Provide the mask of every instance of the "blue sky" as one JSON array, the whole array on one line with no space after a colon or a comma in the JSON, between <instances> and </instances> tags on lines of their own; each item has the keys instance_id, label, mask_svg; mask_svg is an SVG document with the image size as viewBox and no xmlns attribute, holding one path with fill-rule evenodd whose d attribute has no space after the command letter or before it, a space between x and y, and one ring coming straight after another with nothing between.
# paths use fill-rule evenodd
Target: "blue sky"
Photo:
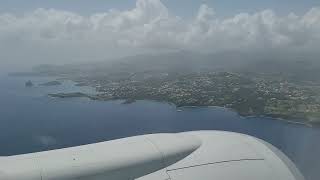
<instances>
[{"instance_id":1,"label":"blue sky","mask_svg":"<svg viewBox=\"0 0 320 180\"><path fill-rule=\"evenodd\" d=\"M204 3L213 8L218 16L230 16L242 12L247 12L252 13L266 9L273 9L278 14L282 15L287 14L290 12L294 12L297 14L302 14L309 10L312 7L320 6L320 0L162 0L162 1L170 11L170 12L182 17L192 17L197 11L200 5ZM122 10L132 9L135 5L136 0L50 0L52 1L44 0L0 0L0 13L6 12L19 14L24 12L31 11L38 8L51 8L76 12L85 15L97 12L103 12L112 8Z\"/></svg>"}]
</instances>

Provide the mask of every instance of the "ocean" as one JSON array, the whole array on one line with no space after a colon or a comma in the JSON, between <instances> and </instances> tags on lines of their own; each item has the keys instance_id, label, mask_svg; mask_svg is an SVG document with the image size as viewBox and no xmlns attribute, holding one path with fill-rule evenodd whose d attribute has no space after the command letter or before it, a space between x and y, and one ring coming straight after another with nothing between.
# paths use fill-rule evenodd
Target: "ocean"
<instances>
[{"instance_id":1,"label":"ocean","mask_svg":"<svg viewBox=\"0 0 320 180\"><path fill-rule=\"evenodd\" d=\"M251 135L267 141L277 147L293 160L308 180L317 180L320 176L320 128L313 128L270 118L252 117L241 117L237 113L227 109L215 107L191 108L181 108L177 110L175 106L170 104L151 101L139 101L129 104L122 104L122 101L95 101L84 98L62 99L51 98L47 96L48 93L69 92L78 92L95 93L95 89L88 87L76 87L73 82L65 80L61 86L40 86L39 84L52 80L52 78L42 77L18 77L0 76L0 156L21 154L74 146L110 140L125 137L150 133L173 132L200 130L220 130L238 132ZM29 88L25 87L25 81L30 80L36 85Z\"/></svg>"}]
</instances>

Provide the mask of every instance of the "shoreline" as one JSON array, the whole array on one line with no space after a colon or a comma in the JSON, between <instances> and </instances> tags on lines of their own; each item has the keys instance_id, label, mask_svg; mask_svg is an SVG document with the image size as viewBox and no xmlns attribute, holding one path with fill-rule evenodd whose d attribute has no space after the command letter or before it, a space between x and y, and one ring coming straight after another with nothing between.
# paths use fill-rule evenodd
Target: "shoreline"
<instances>
[{"instance_id":1,"label":"shoreline","mask_svg":"<svg viewBox=\"0 0 320 180\"><path fill-rule=\"evenodd\" d=\"M302 125L311 128L320 127L315 124L287 119L286 119L279 117L275 117L264 115L243 115L239 112L234 109L221 106L216 106L212 105L208 106L178 106L175 104L171 102L158 100L152 99L102 99L96 98L96 95L89 95L81 92L81 96L77 97L78 96L66 97L62 97L56 96L53 94L48 94L49 97L56 98L63 98L61 99L70 98L86 98L93 101L121 101L121 104L126 105L135 103L139 101L147 101L161 103L167 104L174 107L178 112L184 111L184 109L191 109L210 108L221 109L233 112L237 114L239 116L245 118L264 118L272 120L276 120L286 122L292 124ZM63 96L69 93L61 93Z\"/></svg>"},{"instance_id":2,"label":"shoreline","mask_svg":"<svg viewBox=\"0 0 320 180\"><path fill-rule=\"evenodd\" d=\"M66 93L60 92L62 93L51 93L46 95L52 98L85 98L86 98L90 100L97 101L113 101L120 100L122 104L129 104L134 103L138 101L149 101L163 103L176 107L174 108L177 110L183 111L183 109L202 108L217 108L226 110L231 111L237 113L240 117L249 118L265 118L273 120L278 120L293 124L301 125L312 128L316 127L320 127L320 124L314 123L310 123L310 122L306 120L300 121L297 119L296 120L292 119L287 119L280 117L264 115L263 114L259 115L247 115L243 114L235 109L221 106L210 105L204 106L206 105L198 105L200 106L194 105L190 106L190 105L183 106L179 106L172 102L166 101L167 100L151 99L127 99L107 98L103 99L98 97L99 91L97 91L96 87L90 84L87 84L83 87L89 87L95 89L95 93L89 94L80 92ZM77 86L78 82L72 79L64 77L54 76L46 76L46 78L50 77L54 81L64 80L68 80L74 83L74 86ZM70 93L70 97L69 96Z\"/></svg>"},{"instance_id":3,"label":"shoreline","mask_svg":"<svg viewBox=\"0 0 320 180\"><path fill-rule=\"evenodd\" d=\"M245 118L263 118L272 120L283 121L292 124L294 124L306 126L311 128L320 127L320 126L314 125L311 123L303 122L292 120L282 118L278 117L273 117L265 115L247 115L249 116L242 115L237 111L235 109L219 106L180 106L175 108L183 111L182 109L187 108L185 109L196 108L210 108L221 109L233 112L237 114L239 116Z\"/></svg>"}]
</instances>

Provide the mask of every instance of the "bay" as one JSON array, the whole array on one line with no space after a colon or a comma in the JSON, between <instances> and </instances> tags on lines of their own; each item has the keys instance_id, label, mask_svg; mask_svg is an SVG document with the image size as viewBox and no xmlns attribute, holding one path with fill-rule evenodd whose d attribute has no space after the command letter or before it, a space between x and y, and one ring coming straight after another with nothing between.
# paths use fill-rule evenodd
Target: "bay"
<instances>
[{"instance_id":1,"label":"bay","mask_svg":"<svg viewBox=\"0 0 320 180\"><path fill-rule=\"evenodd\" d=\"M165 103L149 101L139 101L129 104L122 104L122 101L94 101L84 98L62 99L51 98L47 96L48 93L69 92L76 92L95 93L95 89L88 87L76 87L73 82L65 80L60 86L40 86L39 84L51 81L53 78L25 77L16 77L0 76L0 156L21 154L74 146L104 141L131 136L152 133L177 132L200 130L220 130L237 132L251 135L267 141L280 149L292 159L308 180L317 180L320 176L320 142L320 128L313 128L270 118L252 117L241 117L235 112L222 108L217 107L195 108L181 108L177 110L175 106ZM25 87L26 80L31 80L35 86L29 88Z\"/></svg>"}]
</instances>

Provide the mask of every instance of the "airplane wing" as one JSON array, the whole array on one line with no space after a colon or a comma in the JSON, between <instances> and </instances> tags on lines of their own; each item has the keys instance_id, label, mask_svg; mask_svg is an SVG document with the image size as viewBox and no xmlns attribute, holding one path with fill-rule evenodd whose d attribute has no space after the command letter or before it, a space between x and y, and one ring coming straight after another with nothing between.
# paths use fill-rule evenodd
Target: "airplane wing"
<instances>
[{"instance_id":1,"label":"airplane wing","mask_svg":"<svg viewBox=\"0 0 320 180\"><path fill-rule=\"evenodd\" d=\"M0 157L0 180L134 180L194 180L198 179L205 180L268 180L273 179L278 180L304 180L303 176L291 161L281 152L270 144L259 139L249 136L241 134L221 131L196 131L172 134L152 134L132 137L87 145L56 150L21 155L4 157Z\"/></svg>"}]
</instances>

